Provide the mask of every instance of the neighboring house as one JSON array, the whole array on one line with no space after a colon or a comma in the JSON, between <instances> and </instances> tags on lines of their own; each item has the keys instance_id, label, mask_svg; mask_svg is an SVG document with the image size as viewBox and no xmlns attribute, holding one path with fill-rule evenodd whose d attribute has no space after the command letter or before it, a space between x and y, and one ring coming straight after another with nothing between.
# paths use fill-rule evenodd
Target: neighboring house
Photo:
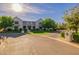
<instances>
[{"instance_id":1,"label":"neighboring house","mask_svg":"<svg viewBox=\"0 0 79 59\"><path fill-rule=\"evenodd\" d=\"M40 19L36 21L31 21L27 20L29 21L24 21L21 19L17 17L14 17L14 28L18 28L18 29L22 28L23 30L23 28L28 29L38 29L40 27L40 23L41 19Z\"/></svg>"}]
</instances>

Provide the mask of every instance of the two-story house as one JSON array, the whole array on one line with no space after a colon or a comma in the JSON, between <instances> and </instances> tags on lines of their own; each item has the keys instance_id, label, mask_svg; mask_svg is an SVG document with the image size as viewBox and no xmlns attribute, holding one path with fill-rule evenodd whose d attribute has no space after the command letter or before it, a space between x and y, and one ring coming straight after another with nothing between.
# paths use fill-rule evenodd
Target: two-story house
<instances>
[{"instance_id":1,"label":"two-story house","mask_svg":"<svg viewBox=\"0 0 79 59\"><path fill-rule=\"evenodd\" d=\"M40 27L40 23L41 19L40 19L36 21L31 21L27 20L29 21L24 21L21 19L17 17L14 17L13 21L14 19L14 29L15 27L19 29L20 28L32 29L36 29Z\"/></svg>"}]
</instances>

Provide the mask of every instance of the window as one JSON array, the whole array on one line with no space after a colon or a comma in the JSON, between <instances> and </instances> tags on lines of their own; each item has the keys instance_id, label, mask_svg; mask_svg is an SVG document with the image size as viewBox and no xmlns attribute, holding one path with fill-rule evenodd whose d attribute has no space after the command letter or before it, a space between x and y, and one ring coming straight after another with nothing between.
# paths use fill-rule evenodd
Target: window
<instances>
[{"instance_id":1,"label":"window","mask_svg":"<svg viewBox=\"0 0 79 59\"><path fill-rule=\"evenodd\" d=\"M15 20L15 24L18 24L20 22L16 21Z\"/></svg>"}]
</instances>

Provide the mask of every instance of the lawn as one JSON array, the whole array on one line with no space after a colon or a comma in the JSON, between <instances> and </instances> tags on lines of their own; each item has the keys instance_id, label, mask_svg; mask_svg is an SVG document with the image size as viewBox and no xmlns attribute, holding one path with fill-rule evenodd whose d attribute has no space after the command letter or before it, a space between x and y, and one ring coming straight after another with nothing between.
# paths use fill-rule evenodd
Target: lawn
<instances>
[{"instance_id":1,"label":"lawn","mask_svg":"<svg viewBox=\"0 0 79 59\"><path fill-rule=\"evenodd\" d=\"M38 32L32 31L34 32L28 32L31 34L48 34L50 32L41 31L43 32L39 31Z\"/></svg>"}]
</instances>

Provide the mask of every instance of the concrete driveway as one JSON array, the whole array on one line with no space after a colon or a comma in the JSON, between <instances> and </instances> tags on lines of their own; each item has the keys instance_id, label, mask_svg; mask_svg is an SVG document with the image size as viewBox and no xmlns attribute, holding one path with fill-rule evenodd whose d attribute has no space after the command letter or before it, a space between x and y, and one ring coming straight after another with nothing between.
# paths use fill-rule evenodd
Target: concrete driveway
<instances>
[{"instance_id":1,"label":"concrete driveway","mask_svg":"<svg viewBox=\"0 0 79 59\"><path fill-rule=\"evenodd\" d=\"M25 35L13 38L11 37L7 39L4 43L0 45L0 54L3 55L17 55L15 54L20 55L71 55L69 54L74 55L78 55L79 53L79 48L73 46L68 44L66 44L62 42L52 39L50 39L50 38L37 35L33 35L29 34L31 35L27 34L29 35Z\"/></svg>"}]
</instances>

